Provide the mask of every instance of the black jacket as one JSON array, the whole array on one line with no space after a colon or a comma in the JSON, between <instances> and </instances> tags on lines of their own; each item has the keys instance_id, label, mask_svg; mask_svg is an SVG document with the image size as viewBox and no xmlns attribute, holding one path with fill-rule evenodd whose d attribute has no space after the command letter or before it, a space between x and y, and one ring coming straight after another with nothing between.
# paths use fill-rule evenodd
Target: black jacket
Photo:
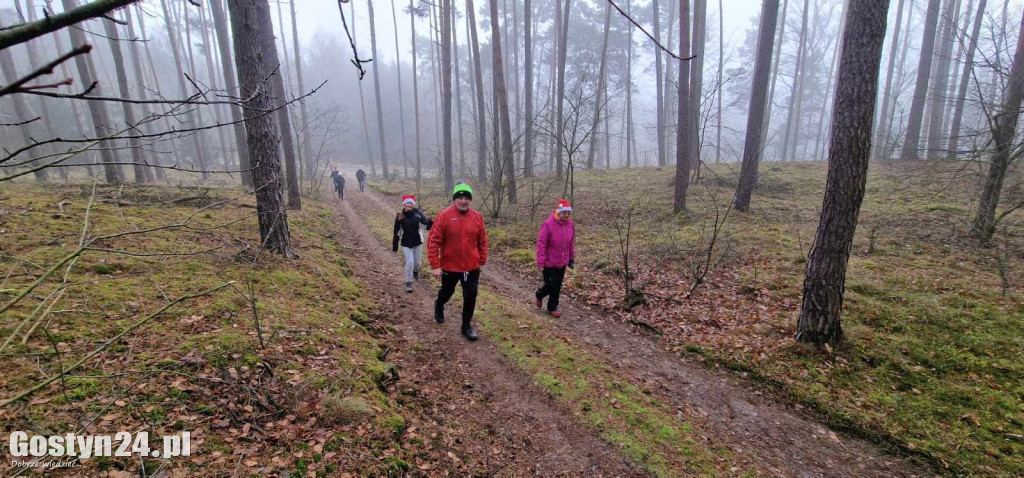
<instances>
[{"instance_id":1,"label":"black jacket","mask_svg":"<svg viewBox=\"0 0 1024 478\"><path fill-rule=\"evenodd\" d=\"M332 179L335 189L343 189L345 185L345 180L343 176L337 171L332 171L331 175Z\"/></svg>"},{"instance_id":2,"label":"black jacket","mask_svg":"<svg viewBox=\"0 0 1024 478\"><path fill-rule=\"evenodd\" d=\"M399 241L403 247L413 248L422 244L422 240L419 233L419 225L424 224L429 231L432 225L432 220L428 218L420 211L414 208L411 212L407 213L404 210L396 214L394 226L393 242L392 247L393 251L398 251Z\"/></svg>"}]
</instances>

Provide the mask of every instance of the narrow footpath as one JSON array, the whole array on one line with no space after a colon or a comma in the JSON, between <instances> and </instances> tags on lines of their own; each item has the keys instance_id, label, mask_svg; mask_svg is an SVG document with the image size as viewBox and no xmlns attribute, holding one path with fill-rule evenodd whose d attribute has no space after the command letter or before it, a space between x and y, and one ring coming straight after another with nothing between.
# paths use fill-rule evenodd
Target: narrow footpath
<instances>
[{"instance_id":1,"label":"narrow footpath","mask_svg":"<svg viewBox=\"0 0 1024 478\"><path fill-rule=\"evenodd\" d=\"M439 327L432 319L432 303L437 290L424 280L412 295L402 292L402 258L372 234L364 218L379 214L391 218L398 208L378 193L370 190L362 194L354 192L338 208L353 251L357 277L389 299L385 309L394 312L392 319L406 341L404 350L418 349L402 359L404 368L414 368L415 385L439 392L441 400L454 400L454 409L445 416L465 426L494 431L479 445L514 450L503 462L502 474L527 472L540 474L635 475L644 473L586 427L579 424L511 361L501 354L483 332L481 340L470 345L458 333L458 324L451 321ZM564 297L560 308L564 315L557 320L544 315L542 320L558 334L614 367L621 376L680 410L716 444L728 448L742 464L766 475L809 477L930 476L937 474L919 459L892 456L868 442L829 430L817 417L764 397L726 372L709 370L700 364L663 350L655 339L637 331L598 310L576 304ZM493 260L484 269L480 289L492 291L528 311L535 286ZM459 309L449 306L448 316L457 318Z\"/></svg>"}]
</instances>

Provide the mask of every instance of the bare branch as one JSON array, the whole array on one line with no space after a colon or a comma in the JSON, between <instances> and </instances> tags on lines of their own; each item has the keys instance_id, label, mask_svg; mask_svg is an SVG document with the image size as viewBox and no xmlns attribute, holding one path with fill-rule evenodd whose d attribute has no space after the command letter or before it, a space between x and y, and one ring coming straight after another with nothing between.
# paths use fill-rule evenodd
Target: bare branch
<instances>
[{"instance_id":1,"label":"bare branch","mask_svg":"<svg viewBox=\"0 0 1024 478\"><path fill-rule=\"evenodd\" d=\"M0 50L8 48L87 20L102 16L112 11L136 2L138 0L95 0L73 9L54 15L47 15L42 19L34 22L24 23L0 32Z\"/></svg>"},{"instance_id":2,"label":"bare branch","mask_svg":"<svg viewBox=\"0 0 1024 478\"><path fill-rule=\"evenodd\" d=\"M76 56L90 52L93 48L90 44L86 44L63 55L23 77L0 89L0 97L12 93L23 92L31 87L21 87L26 83L41 76L46 75L53 74L53 69L68 60ZM71 84L61 82L56 85ZM72 81L68 79L64 81ZM40 88L38 86L33 88Z\"/></svg>"}]
</instances>

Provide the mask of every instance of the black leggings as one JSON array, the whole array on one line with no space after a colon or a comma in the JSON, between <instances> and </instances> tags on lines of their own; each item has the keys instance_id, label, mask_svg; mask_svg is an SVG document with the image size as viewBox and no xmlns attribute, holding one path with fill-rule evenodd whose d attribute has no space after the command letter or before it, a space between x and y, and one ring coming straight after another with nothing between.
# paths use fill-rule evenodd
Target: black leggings
<instances>
[{"instance_id":1,"label":"black leggings","mask_svg":"<svg viewBox=\"0 0 1024 478\"><path fill-rule=\"evenodd\" d=\"M443 313L444 306L453 295L457 284L461 283L463 291L463 303L462 322L464 326L468 326L472 319L474 312L478 289L479 279L481 271L479 269L469 272L456 272L442 271L441 278L441 285L435 305L435 313Z\"/></svg>"},{"instance_id":2,"label":"black leggings","mask_svg":"<svg viewBox=\"0 0 1024 478\"><path fill-rule=\"evenodd\" d=\"M544 297L549 296L547 310L550 311L556 311L558 307L561 289L565 272L565 267L557 268L544 267L542 272L544 285L536 291L536 297L542 300Z\"/></svg>"}]
</instances>

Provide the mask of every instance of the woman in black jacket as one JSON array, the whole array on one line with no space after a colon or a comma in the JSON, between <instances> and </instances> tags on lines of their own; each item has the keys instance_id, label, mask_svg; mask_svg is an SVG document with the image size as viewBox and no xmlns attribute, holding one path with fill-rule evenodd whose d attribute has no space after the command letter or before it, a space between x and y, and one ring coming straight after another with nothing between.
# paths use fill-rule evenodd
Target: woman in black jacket
<instances>
[{"instance_id":1,"label":"woman in black jacket","mask_svg":"<svg viewBox=\"0 0 1024 478\"><path fill-rule=\"evenodd\" d=\"M412 282L418 279L421 257L422 239L419 228L421 223L429 230L433 222L415 207L415 196L407 195L402 198L403 210L396 214L392 246L393 252L397 252L400 242L402 247L405 260L405 292L413 292Z\"/></svg>"}]
</instances>

